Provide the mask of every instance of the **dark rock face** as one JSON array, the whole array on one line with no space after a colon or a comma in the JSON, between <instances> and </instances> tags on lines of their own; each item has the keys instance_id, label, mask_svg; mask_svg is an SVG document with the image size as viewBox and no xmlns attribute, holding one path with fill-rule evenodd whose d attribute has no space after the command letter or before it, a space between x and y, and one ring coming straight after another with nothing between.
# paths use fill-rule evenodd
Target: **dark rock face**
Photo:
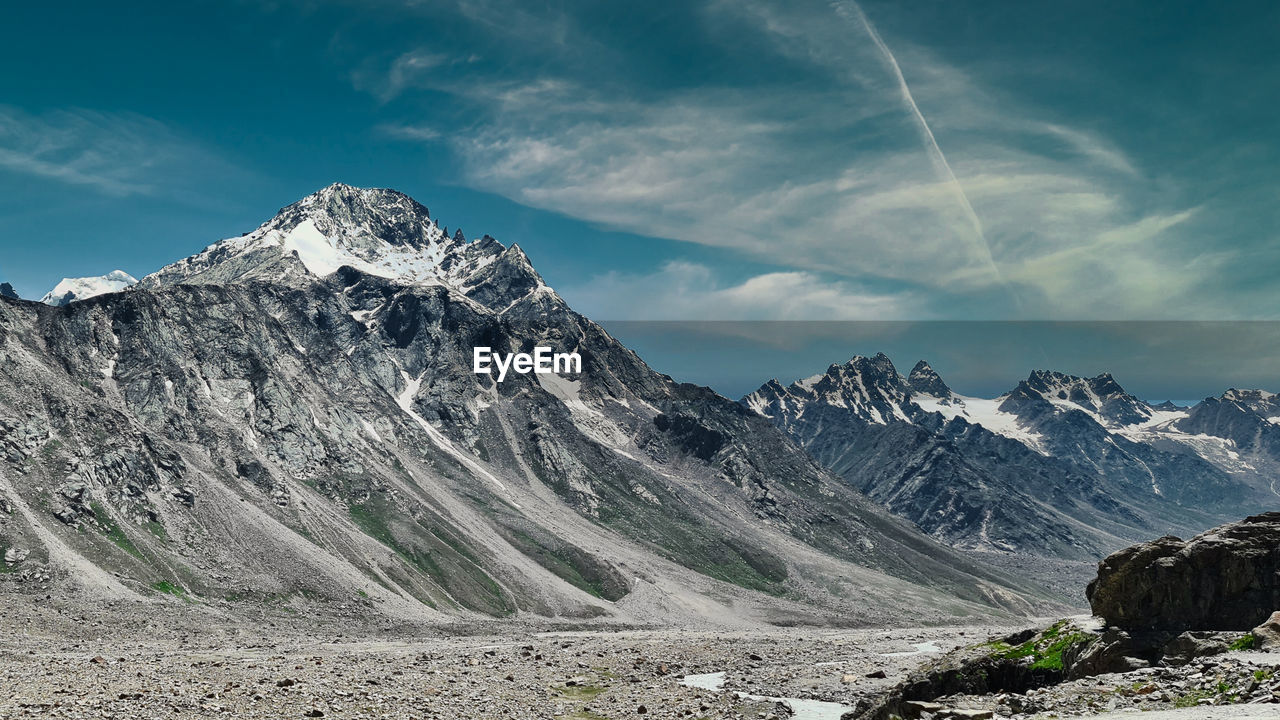
<instances>
[{"instance_id":1,"label":"dark rock face","mask_svg":"<svg viewBox=\"0 0 1280 720\"><path fill-rule=\"evenodd\" d=\"M1170 536L1119 551L1100 562L1098 578L1090 584L1086 592L1094 614L1121 628L1172 630L1250 630L1267 619L1280 604L1280 512L1269 512L1211 530L1186 542Z\"/></svg>"},{"instance_id":2,"label":"dark rock face","mask_svg":"<svg viewBox=\"0 0 1280 720\"><path fill-rule=\"evenodd\" d=\"M4 297L12 299L19 299L19 295L15 291L10 283L4 282L6 283L0 283L0 297Z\"/></svg>"},{"instance_id":3,"label":"dark rock face","mask_svg":"<svg viewBox=\"0 0 1280 720\"><path fill-rule=\"evenodd\" d=\"M1164 647L1162 663L1168 666L1178 666L1187 664L1198 658L1222 654L1228 652L1229 646L1225 639L1212 632L1196 631L1187 631L1177 636Z\"/></svg>"},{"instance_id":4,"label":"dark rock face","mask_svg":"<svg viewBox=\"0 0 1280 720\"><path fill-rule=\"evenodd\" d=\"M939 398L946 398L953 394L951 390L933 368L925 360L919 360L908 376L907 382L915 392L929 395Z\"/></svg>"}]
</instances>

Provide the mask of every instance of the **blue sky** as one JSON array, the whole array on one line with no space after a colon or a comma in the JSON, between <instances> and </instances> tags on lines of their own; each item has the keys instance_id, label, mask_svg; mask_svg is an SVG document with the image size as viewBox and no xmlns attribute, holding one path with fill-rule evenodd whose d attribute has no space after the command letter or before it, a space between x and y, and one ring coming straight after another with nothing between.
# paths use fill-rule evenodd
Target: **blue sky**
<instances>
[{"instance_id":1,"label":"blue sky","mask_svg":"<svg viewBox=\"0 0 1280 720\"><path fill-rule=\"evenodd\" d=\"M1067 319L1277 319L1280 298L1279 55L1273 48L1280 7L1276 3L916 2L502 2L498 0L199 2L24 4L7 9L0 37L0 278L36 298L64 276L101 274L118 267L138 276L267 220L277 208L334 181L398 188L426 203L442 223L524 246L544 276L578 309L595 318L623 320Z\"/></svg>"}]
</instances>

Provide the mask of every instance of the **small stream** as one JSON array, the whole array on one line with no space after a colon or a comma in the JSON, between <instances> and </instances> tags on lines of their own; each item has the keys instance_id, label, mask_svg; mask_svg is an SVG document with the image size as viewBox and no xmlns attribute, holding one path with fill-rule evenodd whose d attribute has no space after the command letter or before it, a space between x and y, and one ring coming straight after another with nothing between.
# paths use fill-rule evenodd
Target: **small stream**
<instances>
[{"instance_id":1,"label":"small stream","mask_svg":"<svg viewBox=\"0 0 1280 720\"><path fill-rule=\"evenodd\" d=\"M794 720L838 720L845 713L854 708L839 703L807 699L761 696L735 691L735 695L741 698L754 700L780 702L792 708ZM684 686L716 692L723 691L726 680L726 672L687 675L679 683ZM942 653L942 648L932 641L912 644L913 650L888 653L881 653L881 657L895 658ZM837 661L818 663L818 665L837 665L845 661Z\"/></svg>"},{"instance_id":2,"label":"small stream","mask_svg":"<svg viewBox=\"0 0 1280 720\"><path fill-rule=\"evenodd\" d=\"M737 697L751 700L781 702L790 707L793 713L793 720L839 720L843 714L854 708L838 703L806 699L786 698L753 695L735 691ZM681 685L717 692L721 691L726 680L726 672L720 672L685 676L680 682Z\"/></svg>"}]
</instances>

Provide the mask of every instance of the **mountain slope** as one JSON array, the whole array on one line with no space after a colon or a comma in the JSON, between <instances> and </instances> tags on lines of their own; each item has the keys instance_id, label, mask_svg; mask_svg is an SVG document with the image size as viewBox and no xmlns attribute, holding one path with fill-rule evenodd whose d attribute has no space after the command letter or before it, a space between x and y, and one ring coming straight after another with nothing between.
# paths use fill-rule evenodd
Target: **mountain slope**
<instances>
[{"instance_id":1,"label":"mountain slope","mask_svg":"<svg viewBox=\"0 0 1280 720\"><path fill-rule=\"evenodd\" d=\"M708 390L660 376L595 324L575 313L543 282L519 247L446 235L417 203L398 193L337 185L291 206L250 235L232 238L147 277L134 290L55 308L0 300L0 429L1 545L28 553L6 576L32 579L50 571L95 597L148 598L173 590L208 603L344 602L365 611L432 620L459 615L597 617L623 622L795 622L886 623L1026 611L1046 605L1029 589L933 542L829 474L769 422ZM472 348L481 344L506 353L542 345L581 354L584 372L574 376L510 374L504 382L471 372Z\"/></svg>"}]
</instances>

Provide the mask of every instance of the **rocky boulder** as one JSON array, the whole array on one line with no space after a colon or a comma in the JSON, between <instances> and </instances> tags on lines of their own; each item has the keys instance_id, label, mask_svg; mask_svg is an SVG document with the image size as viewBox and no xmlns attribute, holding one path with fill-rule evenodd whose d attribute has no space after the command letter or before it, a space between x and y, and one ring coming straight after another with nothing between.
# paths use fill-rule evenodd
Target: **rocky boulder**
<instances>
[{"instance_id":1,"label":"rocky boulder","mask_svg":"<svg viewBox=\"0 0 1280 720\"><path fill-rule=\"evenodd\" d=\"M1185 665L1196 659L1226 653L1230 648L1229 639L1211 632L1186 631L1172 640L1164 647L1162 663L1167 666L1178 666Z\"/></svg>"},{"instance_id":2,"label":"rocky boulder","mask_svg":"<svg viewBox=\"0 0 1280 720\"><path fill-rule=\"evenodd\" d=\"M1105 619L1110 626L1143 630L1251 630L1280 607L1280 512L1268 512L1213 529L1184 542L1173 536L1139 544L1112 554L1100 563L1098 576L1086 589L1093 613Z\"/></svg>"},{"instance_id":3,"label":"rocky boulder","mask_svg":"<svg viewBox=\"0 0 1280 720\"><path fill-rule=\"evenodd\" d=\"M1145 643L1136 640L1128 633L1117 628L1109 628L1093 643L1083 643L1068 649L1062 656L1067 679L1076 679L1109 673L1122 673L1151 666L1150 650Z\"/></svg>"},{"instance_id":4,"label":"rocky boulder","mask_svg":"<svg viewBox=\"0 0 1280 720\"><path fill-rule=\"evenodd\" d=\"M1253 629L1251 633L1254 639L1255 649L1273 651L1280 648L1280 611L1275 611L1267 620L1257 627Z\"/></svg>"}]
</instances>

